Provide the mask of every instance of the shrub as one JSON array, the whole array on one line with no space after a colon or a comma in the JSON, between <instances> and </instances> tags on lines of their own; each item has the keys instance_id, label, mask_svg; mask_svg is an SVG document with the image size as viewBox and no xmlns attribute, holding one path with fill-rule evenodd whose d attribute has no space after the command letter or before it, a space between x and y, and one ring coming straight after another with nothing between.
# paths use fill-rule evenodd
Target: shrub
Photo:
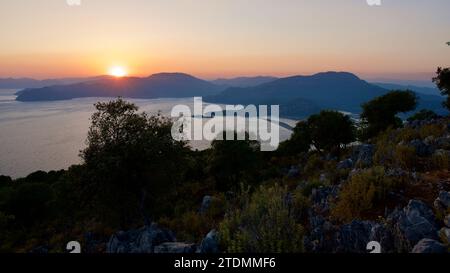
<instances>
[{"instance_id":1,"label":"shrub","mask_svg":"<svg viewBox=\"0 0 450 273\"><path fill-rule=\"evenodd\" d=\"M260 187L246 203L243 207L229 212L219 227L221 243L228 253L294 253L303 251L303 229L301 225L296 222L293 214L295 210L291 209L293 203L289 196L286 188L276 185L269 187Z\"/></svg>"},{"instance_id":2,"label":"shrub","mask_svg":"<svg viewBox=\"0 0 450 273\"><path fill-rule=\"evenodd\" d=\"M443 68L439 67L437 70L436 74L437 74L435 78L433 78L433 82L435 82L437 86L441 91L442 96L447 96L446 101L442 104L449 109L450 109L450 68Z\"/></svg>"},{"instance_id":3,"label":"shrub","mask_svg":"<svg viewBox=\"0 0 450 273\"><path fill-rule=\"evenodd\" d=\"M433 154L433 155L431 159L431 166L433 169L442 170L449 170L450 164L450 152L444 150L440 150Z\"/></svg>"},{"instance_id":4,"label":"shrub","mask_svg":"<svg viewBox=\"0 0 450 273\"><path fill-rule=\"evenodd\" d=\"M442 125L444 124L430 124L422 126L419 130L419 137L420 139L424 139L430 136L437 138L438 137L444 136L446 132L446 126Z\"/></svg>"},{"instance_id":5,"label":"shrub","mask_svg":"<svg viewBox=\"0 0 450 273\"><path fill-rule=\"evenodd\" d=\"M393 156L392 160L391 165L394 165L394 167L399 167L403 169L410 170L411 170L415 169L417 160L418 160L416 153L416 149L413 147L402 145L396 145L393 151Z\"/></svg>"},{"instance_id":6,"label":"shrub","mask_svg":"<svg viewBox=\"0 0 450 273\"><path fill-rule=\"evenodd\" d=\"M435 112L430 110L423 109L421 110L410 117L408 119L409 122L416 121L421 121L426 120L435 119L439 117Z\"/></svg>"},{"instance_id":7,"label":"shrub","mask_svg":"<svg viewBox=\"0 0 450 273\"><path fill-rule=\"evenodd\" d=\"M408 112L415 109L417 102L417 97L412 91L401 91L397 90L372 100L362 105L363 111L361 115L362 121L362 131L361 135L363 139L369 139L377 135L390 127L398 128L402 126L402 121L397 116L396 114Z\"/></svg>"},{"instance_id":8,"label":"shrub","mask_svg":"<svg viewBox=\"0 0 450 273\"><path fill-rule=\"evenodd\" d=\"M369 213L379 205L384 203L387 199L388 193L401 188L405 182L400 178L388 177L385 173L385 169L382 167L375 167L356 174L352 176L342 189L338 201L332 209L332 216L336 219L344 222L362 218L364 214Z\"/></svg>"}]
</instances>

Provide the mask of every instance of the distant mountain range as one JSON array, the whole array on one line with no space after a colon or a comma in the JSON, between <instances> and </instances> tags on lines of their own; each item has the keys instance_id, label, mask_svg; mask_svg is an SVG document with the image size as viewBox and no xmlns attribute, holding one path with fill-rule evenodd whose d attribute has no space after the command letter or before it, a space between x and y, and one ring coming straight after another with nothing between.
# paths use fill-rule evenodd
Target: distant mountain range
<instances>
[{"instance_id":1,"label":"distant mountain range","mask_svg":"<svg viewBox=\"0 0 450 273\"><path fill-rule=\"evenodd\" d=\"M233 87L225 90L219 94L204 98L208 102L230 104L279 104L281 115L291 117L304 117L317 112L323 109L332 109L357 113L361 113L361 104L381 95L388 93L391 89L386 89L362 80L355 75L347 72L326 72L308 76L296 76L278 79L273 81L256 86L243 88ZM419 100L419 109L426 108L434 110L441 113L445 111L442 106L442 97L428 95L417 93ZM306 104L309 108L304 108Z\"/></svg>"},{"instance_id":2,"label":"distant mountain range","mask_svg":"<svg viewBox=\"0 0 450 273\"><path fill-rule=\"evenodd\" d=\"M0 78L0 89L13 89L34 88L40 88L49 86L60 85L65 85L91 81L95 80L99 80L104 78L108 78L110 76L97 76L95 77L88 77L72 78L68 78L50 79L40 80L29 78Z\"/></svg>"},{"instance_id":3,"label":"distant mountain range","mask_svg":"<svg viewBox=\"0 0 450 273\"><path fill-rule=\"evenodd\" d=\"M323 109L332 109L357 113L361 113L361 104L395 89L409 89L416 92L419 98L419 109L427 108L442 114L447 112L442 106L443 97L431 88L380 83L374 84L369 83L348 72L326 72L308 76L294 76L285 78L263 77L245 77L230 79L221 79L210 82L182 73L160 73L143 78L131 77L117 78L106 76L98 78L92 78L84 82L69 83L37 88L28 88L18 92L17 101L40 101L63 100L85 97L115 97L119 96L131 98L176 98L202 96L205 102L225 104L249 104L280 105L280 113L282 117L302 118L318 112Z\"/></svg>"},{"instance_id":4,"label":"distant mountain range","mask_svg":"<svg viewBox=\"0 0 450 273\"><path fill-rule=\"evenodd\" d=\"M279 78L268 76L258 76L256 77L241 77L226 79L217 79L212 81L213 84L229 87L250 87L259 85L273 81Z\"/></svg>"},{"instance_id":5,"label":"distant mountain range","mask_svg":"<svg viewBox=\"0 0 450 273\"><path fill-rule=\"evenodd\" d=\"M380 83L376 82L378 83L371 83L373 84L389 90L403 90L407 89L415 92L418 93L429 95L433 95L440 96L440 90L435 87L435 88L419 86L411 85L405 85L389 83Z\"/></svg>"},{"instance_id":6,"label":"distant mountain range","mask_svg":"<svg viewBox=\"0 0 450 273\"><path fill-rule=\"evenodd\" d=\"M18 92L17 101L40 101L63 100L85 97L114 97L121 96L131 98L174 98L200 96L209 96L218 93L225 88L186 74L180 73L158 73L145 78L129 77L119 78L109 77L87 82L65 85L57 85L40 88L26 89Z\"/></svg>"}]
</instances>

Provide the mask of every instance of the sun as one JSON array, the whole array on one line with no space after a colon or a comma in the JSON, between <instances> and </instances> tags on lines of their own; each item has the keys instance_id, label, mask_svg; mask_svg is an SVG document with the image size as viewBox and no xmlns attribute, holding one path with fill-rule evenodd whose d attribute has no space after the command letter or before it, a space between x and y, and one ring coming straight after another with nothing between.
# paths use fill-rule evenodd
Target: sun
<instances>
[{"instance_id":1,"label":"sun","mask_svg":"<svg viewBox=\"0 0 450 273\"><path fill-rule=\"evenodd\" d=\"M127 75L127 72L125 68L120 66L114 66L109 69L109 75L116 77L123 77Z\"/></svg>"}]
</instances>

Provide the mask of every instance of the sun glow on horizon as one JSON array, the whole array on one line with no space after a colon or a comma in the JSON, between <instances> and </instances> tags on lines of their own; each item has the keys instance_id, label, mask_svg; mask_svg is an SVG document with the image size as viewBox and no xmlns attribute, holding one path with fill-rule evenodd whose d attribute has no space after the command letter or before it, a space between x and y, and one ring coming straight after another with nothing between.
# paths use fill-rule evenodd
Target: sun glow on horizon
<instances>
[{"instance_id":1,"label":"sun glow on horizon","mask_svg":"<svg viewBox=\"0 0 450 273\"><path fill-rule=\"evenodd\" d=\"M123 77L127 75L128 74L125 68L121 66L114 66L109 69L109 75L116 77Z\"/></svg>"}]
</instances>

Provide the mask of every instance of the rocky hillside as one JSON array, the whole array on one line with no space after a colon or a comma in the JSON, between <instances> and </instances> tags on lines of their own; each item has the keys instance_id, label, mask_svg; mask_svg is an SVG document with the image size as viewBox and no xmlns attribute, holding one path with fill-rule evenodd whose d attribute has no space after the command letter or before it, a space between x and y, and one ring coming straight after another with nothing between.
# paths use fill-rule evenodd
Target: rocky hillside
<instances>
[{"instance_id":1,"label":"rocky hillside","mask_svg":"<svg viewBox=\"0 0 450 273\"><path fill-rule=\"evenodd\" d=\"M306 170L305 166L293 165L285 171L284 181L294 186L285 196L286 206L294 208L293 197L299 191L306 193L308 206L303 217L305 230L303 241L304 252L319 253L367 253L367 244L372 241L380 242L383 253L447 253L450 245L450 174L448 170L450 154L450 124L448 119L443 118L430 120L409 122L404 128L389 131L371 143L358 144L349 149L349 153L340 160L336 158L323 158L325 164L334 164L334 168L318 168L318 181L303 181ZM221 230L211 230L203 240L196 243L177 242L173 232L160 228L155 224L138 230L122 231L113 235L107 244L107 252L118 253L186 253L201 252L213 253L227 250L221 247ZM205 196L198 213L203 213L210 208L213 196ZM377 179L381 177L385 181L397 181L395 186L382 186ZM378 191L377 187L385 187L383 196L371 197L370 192ZM365 188L360 189L361 184L376 181ZM366 206L365 201L371 203ZM335 177L339 173L337 181Z\"/></svg>"}]
</instances>

